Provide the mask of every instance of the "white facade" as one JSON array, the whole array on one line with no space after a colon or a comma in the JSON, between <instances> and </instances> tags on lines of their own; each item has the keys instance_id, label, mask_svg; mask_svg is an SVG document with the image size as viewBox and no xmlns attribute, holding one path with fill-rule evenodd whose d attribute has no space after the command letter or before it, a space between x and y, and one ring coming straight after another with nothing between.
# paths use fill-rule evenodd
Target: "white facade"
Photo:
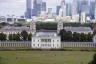
<instances>
[{"instance_id":1,"label":"white facade","mask_svg":"<svg viewBox=\"0 0 96 64\"><path fill-rule=\"evenodd\" d=\"M93 43L96 43L96 34L93 38Z\"/></svg>"},{"instance_id":2,"label":"white facade","mask_svg":"<svg viewBox=\"0 0 96 64\"><path fill-rule=\"evenodd\" d=\"M56 49L61 48L61 37L57 35L59 34L57 33L59 33L62 28L63 30L63 23L62 22L58 22L57 31L57 32L37 32L32 36L31 47L35 49L54 49L55 48Z\"/></svg>"},{"instance_id":3,"label":"white facade","mask_svg":"<svg viewBox=\"0 0 96 64\"><path fill-rule=\"evenodd\" d=\"M62 0L61 3L61 8L59 12L59 16L61 17L65 17L66 15L66 7L65 0Z\"/></svg>"},{"instance_id":4,"label":"white facade","mask_svg":"<svg viewBox=\"0 0 96 64\"><path fill-rule=\"evenodd\" d=\"M37 48L38 50L38 48L42 49L46 49L57 48L61 48L61 40L60 36L57 35L57 33L49 32L39 32L37 33L36 34L36 35L32 37L32 42L31 47L35 49Z\"/></svg>"},{"instance_id":5,"label":"white facade","mask_svg":"<svg viewBox=\"0 0 96 64\"><path fill-rule=\"evenodd\" d=\"M81 18L80 23L85 23L86 21L86 13L85 12L81 12Z\"/></svg>"}]
</instances>

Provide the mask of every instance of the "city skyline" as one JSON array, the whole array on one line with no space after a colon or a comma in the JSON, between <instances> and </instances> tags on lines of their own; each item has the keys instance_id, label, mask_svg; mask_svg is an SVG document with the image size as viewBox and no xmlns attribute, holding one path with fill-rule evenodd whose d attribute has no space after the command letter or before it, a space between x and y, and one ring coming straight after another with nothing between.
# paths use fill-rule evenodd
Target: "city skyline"
<instances>
[{"instance_id":1,"label":"city skyline","mask_svg":"<svg viewBox=\"0 0 96 64\"><path fill-rule=\"evenodd\" d=\"M9 0L11 1L7 0L0 0L0 5L1 3L0 8L1 8L0 11L0 16L5 16L11 14L9 15L14 15L19 16L24 15L24 14L26 10L26 0ZM46 1L48 9L49 8L53 8L53 11L57 10L56 9L56 5L59 5L61 1L59 0L52 0L50 4L50 1L48 0L44 0L42 1ZM71 0L65 0L68 2L73 1Z\"/></svg>"}]
</instances>

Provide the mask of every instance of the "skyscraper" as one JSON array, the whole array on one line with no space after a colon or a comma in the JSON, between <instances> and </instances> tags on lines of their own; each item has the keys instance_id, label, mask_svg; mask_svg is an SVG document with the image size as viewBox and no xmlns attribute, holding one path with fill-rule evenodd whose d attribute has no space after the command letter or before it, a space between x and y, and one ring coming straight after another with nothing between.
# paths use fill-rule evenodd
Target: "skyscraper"
<instances>
[{"instance_id":1,"label":"skyscraper","mask_svg":"<svg viewBox=\"0 0 96 64\"><path fill-rule=\"evenodd\" d=\"M72 15L76 15L77 13L77 0L73 0L72 9Z\"/></svg>"},{"instance_id":2,"label":"skyscraper","mask_svg":"<svg viewBox=\"0 0 96 64\"><path fill-rule=\"evenodd\" d=\"M65 0L62 0L61 3L61 8L59 12L59 16L64 17L66 16L66 5Z\"/></svg>"},{"instance_id":3,"label":"skyscraper","mask_svg":"<svg viewBox=\"0 0 96 64\"><path fill-rule=\"evenodd\" d=\"M91 1L90 4L90 16L92 20L94 18L95 6L96 5L95 1Z\"/></svg>"},{"instance_id":4,"label":"skyscraper","mask_svg":"<svg viewBox=\"0 0 96 64\"><path fill-rule=\"evenodd\" d=\"M94 17L96 21L96 6L95 4L95 8ZM96 2L96 1L95 0L95 2Z\"/></svg>"},{"instance_id":5,"label":"skyscraper","mask_svg":"<svg viewBox=\"0 0 96 64\"><path fill-rule=\"evenodd\" d=\"M26 0L26 13L25 14L26 18L31 18L32 14L32 0Z\"/></svg>"},{"instance_id":6,"label":"skyscraper","mask_svg":"<svg viewBox=\"0 0 96 64\"><path fill-rule=\"evenodd\" d=\"M85 23L86 21L86 13L85 12L81 12L80 17L80 23Z\"/></svg>"},{"instance_id":7,"label":"skyscraper","mask_svg":"<svg viewBox=\"0 0 96 64\"><path fill-rule=\"evenodd\" d=\"M42 2L42 11L45 11L46 13L46 2Z\"/></svg>"},{"instance_id":8,"label":"skyscraper","mask_svg":"<svg viewBox=\"0 0 96 64\"><path fill-rule=\"evenodd\" d=\"M42 4L40 16L44 16L42 17L46 16L46 2L42 2Z\"/></svg>"},{"instance_id":9,"label":"skyscraper","mask_svg":"<svg viewBox=\"0 0 96 64\"><path fill-rule=\"evenodd\" d=\"M88 16L89 12L89 8L90 9L89 5L89 1L87 0L78 0L77 3L77 11L80 15L81 12L85 12Z\"/></svg>"},{"instance_id":10,"label":"skyscraper","mask_svg":"<svg viewBox=\"0 0 96 64\"><path fill-rule=\"evenodd\" d=\"M37 4L37 0L33 0L33 7L32 14L33 12L32 16L37 16L37 7L38 9Z\"/></svg>"},{"instance_id":11,"label":"skyscraper","mask_svg":"<svg viewBox=\"0 0 96 64\"><path fill-rule=\"evenodd\" d=\"M39 16L41 14L42 6L42 0L34 0L33 3L33 12L32 16Z\"/></svg>"},{"instance_id":12,"label":"skyscraper","mask_svg":"<svg viewBox=\"0 0 96 64\"><path fill-rule=\"evenodd\" d=\"M66 6L66 16L71 16L72 14L72 7L71 3L67 3Z\"/></svg>"},{"instance_id":13,"label":"skyscraper","mask_svg":"<svg viewBox=\"0 0 96 64\"><path fill-rule=\"evenodd\" d=\"M48 18L52 18L52 14L53 16L52 12L52 8L48 8L48 13L47 11Z\"/></svg>"},{"instance_id":14,"label":"skyscraper","mask_svg":"<svg viewBox=\"0 0 96 64\"><path fill-rule=\"evenodd\" d=\"M61 6L58 5L56 8L56 15L59 15L59 13Z\"/></svg>"}]
</instances>

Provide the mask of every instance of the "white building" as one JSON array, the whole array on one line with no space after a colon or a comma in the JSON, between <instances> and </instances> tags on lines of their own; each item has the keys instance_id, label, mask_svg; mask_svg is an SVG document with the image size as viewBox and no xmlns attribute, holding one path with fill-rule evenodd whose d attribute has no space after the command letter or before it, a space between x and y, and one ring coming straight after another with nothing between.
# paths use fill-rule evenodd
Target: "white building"
<instances>
[{"instance_id":1,"label":"white building","mask_svg":"<svg viewBox=\"0 0 96 64\"><path fill-rule=\"evenodd\" d=\"M79 22L79 14L74 14L76 15L72 15L71 23L72 22Z\"/></svg>"},{"instance_id":2,"label":"white building","mask_svg":"<svg viewBox=\"0 0 96 64\"><path fill-rule=\"evenodd\" d=\"M87 33L93 34L93 32L91 28L89 27L65 27L64 29L67 31L71 31L72 33L77 32L75 33L80 33L89 34Z\"/></svg>"},{"instance_id":3,"label":"white building","mask_svg":"<svg viewBox=\"0 0 96 64\"><path fill-rule=\"evenodd\" d=\"M66 15L66 7L65 0L62 0L61 3L61 8L59 12L59 17L65 17Z\"/></svg>"},{"instance_id":4,"label":"white building","mask_svg":"<svg viewBox=\"0 0 96 64\"><path fill-rule=\"evenodd\" d=\"M86 21L86 13L85 12L81 12L81 18L80 23L85 23Z\"/></svg>"},{"instance_id":5,"label":"white building","mask_svg":"<svg viewBox=\"0 0 96 64\"><path fill-rule=\"evenodd\" d=\"M61 40L60 36L56 35L58 34L54 32L37 32L36 35L35 34L32 38L32 42L31 47L34 48L44 48L42 49L46 48L44 49L55 48L61 48Z\"/></svg>"},{"instance_id":6,"label":"white building","mask_svg":"<svg viewBox=\"0 0 96 64\"><path fill-rule=\"evenodd\" d=\"M48 49L61 48L61 39L59 35L58 37L58 33L59 33L62 28L63 30L63 26L62 22L58 22L57 31L58 32L46 32L48 31L44 32L37 32L32 36L32 40L31 47L35 49L43 49L41 48L45 49Z\"/></svg>"}]
</instances>

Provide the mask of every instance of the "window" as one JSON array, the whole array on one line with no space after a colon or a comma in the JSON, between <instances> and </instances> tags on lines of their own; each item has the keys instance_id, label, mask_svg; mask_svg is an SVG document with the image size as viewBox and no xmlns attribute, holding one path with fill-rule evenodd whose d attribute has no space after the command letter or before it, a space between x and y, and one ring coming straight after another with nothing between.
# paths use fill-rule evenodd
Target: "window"
<instances>
[{"instance_id":1,"label":"window","mask_svg":"<svg viewBox=\"0 0 96 64\"><path fill-rule=\"evenodd\" d=\"M57 48L59 46L57 43Z\"/></svg>"},{"instance_id":2,"label":"window","mask_svg":"<svg viewBox=\"0 0 96 64\"><path fill-rule=\"evenodd\" d=\"M35 46L35 44L32 45Z\"/></svg>"},{"instance_id":3,"label":"window","mask_svg":"<svg viewBox=\"0 0 96 64\"><path fill-rule=\"evenodd\" d=\"M41 42L51 42L51 39L41 39Z\"/></svg>"},{"instance_id":4,"label":"window","mask_svg":"<svg viewBox=\"0 0 96 64\"><path fill-rule=\"evenodd\" d=\"M53 46L54 48L54 43Z\"/></svg>"},{"instance_id":5,"label":"window","mask_svg":"<svg viewBox=\"0 0 96 64\"><path fill-rule=\"evenodd\" d=\"M53 41L54 43L54 40Z\"/></svg>"},{"instance_id":6,"label":"window","mask_svg":"<svg viewBox=\"0 0 96 64\"><path fill-rule=\"evenodd\" d=\"M35 42L35 40L32 41Z\"/></svg>"},{"instance_id":7,"label":"window","mask_svg":"<svg viewBox=\"0 0 96 64\"><path fill-rule=\"evenodd\" d=\"M59 42L59 40L56 41Z\"/></svg>"},{"instance_id":8,"label":"window","mask_svg":"<svg viewBox=\"0 0 96 64\"><path fill-rule=\"evenodd\" d=\"M38 46L39 48L39 43Z\"/></svg>"}]
</instances>

